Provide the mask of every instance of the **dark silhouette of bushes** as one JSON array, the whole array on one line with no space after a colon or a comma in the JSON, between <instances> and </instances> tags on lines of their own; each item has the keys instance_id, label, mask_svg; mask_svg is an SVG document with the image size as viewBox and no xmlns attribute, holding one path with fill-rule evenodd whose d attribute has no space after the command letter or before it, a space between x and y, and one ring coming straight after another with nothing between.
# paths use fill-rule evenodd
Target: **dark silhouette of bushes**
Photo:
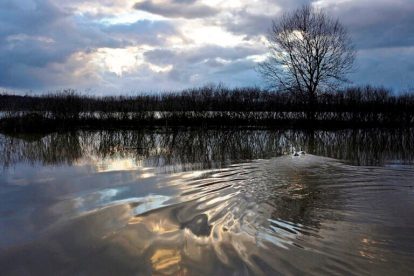
<instances>
[{"instance_id":1,"label":"dark silhouette of bushes","mask_svg":"<svg viewBox=\"0 0 414 276\"><path fill-rule=\"evenodd\" d=\"M393 95L390 91L383 88L375 88L370 86L349 88L341 91L327 92L318 95L316 106L311 108L305 99L293 96L294 94L271 91L258 88L238 88L230 89L219 85L183 90L185 91L159 94L143 94L135 96L118 96L96 97L81 95L72 90L66 90L60 93L37 96L0 95L0 109L1 113L0 128L18 131L33 128L67 128L74 127L103 128L135 127L145 125L224 125L277 126L281 125L302 126L358 127L363 126L411 126L414 121L414 94ZM310 112L315 112L315 116L311 119L306 115Z\"/></svg>"}]
</instances>

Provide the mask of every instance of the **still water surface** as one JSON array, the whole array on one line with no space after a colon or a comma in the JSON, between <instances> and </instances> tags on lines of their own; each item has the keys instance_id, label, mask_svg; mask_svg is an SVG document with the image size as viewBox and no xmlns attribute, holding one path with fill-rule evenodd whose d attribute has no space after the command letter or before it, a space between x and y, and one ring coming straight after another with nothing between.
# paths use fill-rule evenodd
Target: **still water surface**
<instances>
[{"instance_id":1,"label":"still water surface","mask_svg":"<svg viewBox=\"0 0 414 276\"><path fill-rule=\"evenodd\" d=\"M164 130L79 132L44 135L0 136L1 165L0 186L0 275L146 275L151 274L214 275L287 274L414 275L414 135L412 130L353 130L331 131L255 130ZM298 156L291 155L293 148L305 150L306 154Z\"/></svg>"}]
</instances>

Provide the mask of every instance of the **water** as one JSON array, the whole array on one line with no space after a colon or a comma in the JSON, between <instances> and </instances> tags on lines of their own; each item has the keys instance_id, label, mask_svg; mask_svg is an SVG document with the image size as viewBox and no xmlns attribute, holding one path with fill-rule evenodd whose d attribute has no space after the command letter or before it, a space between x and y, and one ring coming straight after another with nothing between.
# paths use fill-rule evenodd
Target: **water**
<instances>
[{"instance_id":1,"label":"water","mask_svg":"<svg viewBox=\"0 0 414 276\"><path fill-rule=\"evenodd\" d=\"M413 275L414 247L414 135L412 130L353 130L331 131L255 130L177 130L154 130L57 133L45 135L0 136L1 159L0 190L0 275L145 275L149 274L220 275L278 274ZM304 155L292 156L293 147L307 151Z\"/></svg>"}]
</instances>

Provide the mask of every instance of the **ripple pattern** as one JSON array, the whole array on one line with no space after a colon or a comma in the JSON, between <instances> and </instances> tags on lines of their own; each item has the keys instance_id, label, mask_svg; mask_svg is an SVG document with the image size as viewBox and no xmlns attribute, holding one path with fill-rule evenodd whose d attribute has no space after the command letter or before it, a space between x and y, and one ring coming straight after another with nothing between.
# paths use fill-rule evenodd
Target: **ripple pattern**
<instances>
[{"instance_id":1,"label":"ripple pattern","mask_svg":"<svg viewBox=\"0 0 414 276\"><path fill-rule=\"evenodd\" d=\"M226 168L167 174L158 172L154 169L103 172L92 174L73 170L70 181L58 183L51 170L47 173L49 177L42 185L34 183L22 187L10 180L2 187L0 197L9 199L7 206L19 206L20 210L8 210L1 206L1 212L12 217L7 223L2 219L1 226L5 229L0 252L0 274L58 274L62 275L85 274L158 274L189 275L306 274L386 275L393 274L414 275L414 190L413 186L414 168L410 166L357 167L332 159L307 154L296 157L288 155L275 158L231 165ZM31 202L32 209L21 203L24 199L17 197L19 189L43 198L37 202ZM13 234L13 230L24 225L31 229L17 238Z\"/></svg>"}]
</instances>

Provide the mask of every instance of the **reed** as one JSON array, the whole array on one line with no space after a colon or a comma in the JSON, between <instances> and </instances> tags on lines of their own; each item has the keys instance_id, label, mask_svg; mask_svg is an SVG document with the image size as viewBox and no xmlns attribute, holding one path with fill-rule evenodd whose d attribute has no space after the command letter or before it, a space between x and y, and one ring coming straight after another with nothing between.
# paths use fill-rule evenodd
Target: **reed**
<instances>
[{"instance_id":1,"label":"reed","mask_svg":"<svg viewBox=\"0 0 414 276\"><path fill-rule=\"evenodd\" d=\"M155 94L143 94L131 96L108 96L102 97L81 95L72 89L39 96L23 96L7 94L0 95L0 129L19 131L34 129L105 128L134 128L142 126L182 126L201 125L246 126L310 126L333 127L376 127L380 126L393 127L412 126L414 121L414 94L393 95L389 90L379 87L351 87L343 90L323 92L319 94L315 105L309 106L306 100L291 93L285 93L257 88L227 88L221 85L213 85L176 92L170 92ZM308 117L311 111L312 117Z\"/></svg>"}]
</instances>

